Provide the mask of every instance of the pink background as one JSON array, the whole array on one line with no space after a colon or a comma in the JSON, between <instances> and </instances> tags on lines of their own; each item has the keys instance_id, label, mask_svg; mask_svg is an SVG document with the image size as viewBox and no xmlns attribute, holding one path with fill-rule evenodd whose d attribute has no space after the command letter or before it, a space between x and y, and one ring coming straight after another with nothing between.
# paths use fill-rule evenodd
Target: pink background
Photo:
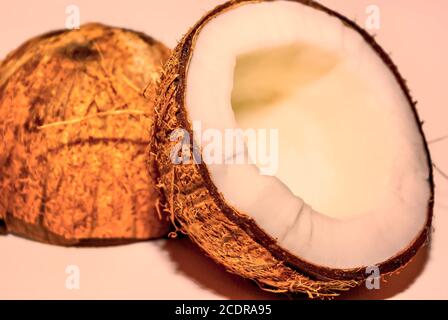
<instances>
[{"instance_id":1,"label":"pink background","mask_svg":"<svg viewBox=\"0 0 448 320\"><path fill-rule=\"evenodd\" d=\"M12 236L0 237L0 298L83 298L164 299L275 298L276 296L262 292L253 284L227 273L203 256L185 239L169 241L162 240L117 247L95 249L63 248L40 244ZM419 101L418 108L429 141L448 134L448 88L447 84L448 66L448 46L446 33L448 29L448 2L444 0L343 0L322 0L321 2L355 20L362 25L366 19L366 6L376 4L381 9L381 29L376 32L378 41L390 53L408 82L414 97ZM28 38L50 30L65 28L65 7L71 3L80 7L81 23L94 21L141 30L173 47L185 32L201 15L221 1L201 0L180 0L72 1L50 0L34 1L17 0L0 2L0 59ZM448 281L445 273L448 269L448 181L436 172L435 177L437 183L433 242L431 249L421 251L414 261L399 275L382 284L382 290L358 289L342 297L347 298L448 299ZM448 140L430 144L433 162L448 173ZM79 265L81 273L80 290L68 290L65 286L67 265Z\"/></svg>"}]
</instances>

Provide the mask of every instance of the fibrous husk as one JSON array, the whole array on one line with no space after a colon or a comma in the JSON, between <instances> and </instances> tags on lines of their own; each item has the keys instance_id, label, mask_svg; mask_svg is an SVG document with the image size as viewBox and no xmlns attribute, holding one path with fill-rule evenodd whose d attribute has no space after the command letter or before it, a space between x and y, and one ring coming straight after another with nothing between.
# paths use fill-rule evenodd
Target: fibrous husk
<instances>
[{"instance_id":1,"label":"fibrous husk","mask_svg":"<svg viewBox=\"0 0 448 320\"><path fill-rule=\"evenodd\" d=\"M31 39L7 56L0 66L0 230L44 242L62 245L102 245L123 243L164 236L169 228L169 222L158 215L158 197L152 173L146 170L146 152L150 137L149 130L153 120L155 87L162 66L170 51L161 43L141 33L99 24L85 24L78 30L60 30Z\"/></svg>"},{"instance_id":2,"label":"fibrous husk","mask_svg":"<svg viewBox=\"0 0 448 320\"><path fill-rule=\"evenodd\" d=\"M341 272L324 268L311 271L303 261L293 261L287 252L278 249L275 239L267 238L250 217L228 204L213 184L205 163L172 164L171 153L178 142L171 139L171 133L179 128L184 129L192 138L193 132L185 103L185 90L189 62L194 52L196 38L203 27L215 17L224 12L249 3L263 2L263 0L238 0L225 3L204 16L183 38L173 52L164 69L156 105L157 118L153 130L155 138L152 146L153 154L159 173L159 187L167 202L163 212L170 216L178 231L186 234L209 256L216 262L222 265L230 272L255 281L261 288L276 292L306 293L310 298L333 296L361 284L368 275L364 269L352 269ZM361 34L388 66L406 93L411 105L414 106L404 81L393 63L372 37L348 19L313 1L294 0L338 18L345 24ZM428 206L427 228L418 236L409 248L380 267L383 276L395 271L407 264L426 241L430 231L432 208L432 201ZM194 146L190 146L189 155L194 160ZM433 189L431 174L429 183Z\"/></svg>"}]
</instances>

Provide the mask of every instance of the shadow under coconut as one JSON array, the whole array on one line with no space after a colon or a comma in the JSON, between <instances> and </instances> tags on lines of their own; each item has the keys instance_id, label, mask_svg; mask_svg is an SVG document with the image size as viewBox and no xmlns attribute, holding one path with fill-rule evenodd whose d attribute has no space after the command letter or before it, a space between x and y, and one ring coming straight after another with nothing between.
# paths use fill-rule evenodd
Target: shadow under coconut
<instances>
[{"instance_id":1,"label":"shadow under coconut","mask_svg":"<svg viewBox=\"0 0 448 320\"><path fill-rule=\"evenodd\" d=\"M390 298L402 292L410 287L424 270L430 255L430 246L426 246L421 248L412 261L402 270L398 273L388 276L383 280L381 282L380 289L367 289L365 285L361 285L361 286L341 295L337 299L367 300L374 299L378 300Z\"/></svg>"},{"instance_id":2,"label":"shadow under coconut","mask_svg":"<svg viewBox=\"0 0 448 320\"><path fill-rule=\"evenodd\" d=\"M228 273L223 267L215 263L203 253L185 236L180 236L179 238L166 241L163 246L177 266L178 271L185 274L198 284L218 294L230 299L245 299L249 300L266 299L306 299L305 295L290 295L269 293L258 288L254 282L239 277L239 276ZM429 256L429 247L427 246L420 250L411 262L399 273L387 277L386 280L381 282L381 288L377 290L368 290L364 285L341 294L337 299L352 299L356 300L379 299L385 299L390 298L407 289L418 277L424 269Z\"/></svg>"},{"instance_id":3,"label":"shadow under coconut","mask_svg":"<svg viewBox=\"0 0 448 320\"><path fill-rule=\"evenodd\" d=\"M217 264L208 257L195 245L185 236L179 235L178 238L169 240L164 243L163 248L168 252L171 259L177 266L177 270L191 278L197 284L229 299L257 300L262 299L287 299L287 295L270 293L262 290L253 282L242 278L236 275L229 273L221 266Z\"/></svg>"}]
</instances>

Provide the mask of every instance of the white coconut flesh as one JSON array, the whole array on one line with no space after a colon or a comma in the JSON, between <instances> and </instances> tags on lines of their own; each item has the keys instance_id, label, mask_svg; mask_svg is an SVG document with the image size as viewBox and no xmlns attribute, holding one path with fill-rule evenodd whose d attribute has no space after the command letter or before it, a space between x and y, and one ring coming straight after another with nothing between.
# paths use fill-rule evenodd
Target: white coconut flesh
<instances>
[{"instance_id":1,"label":"white coconut flesh","mask_svg":"<svg viewBox=\"0 0 448 320\"><path fill-rule=\"evenodd\" d=\"M425 226L430 190L428 182L429 170L424 141L407 98L391 71L359 33L328 14L299 3L277 1L246 4L220 14L208 22L199 32L187 71L185 98L189 121L200 124L202 148L202 155L213 182L227 203L236 210L251 217L264 232L276 240L281 248L311 264L340 269L377 265L406 250ZM224 130L229 128L278 129L278 151L273 146L269 150L277 154L277 166L273 155L270 166L250 150L249 155L253 163L240 164L223 161L216 163L216 157L229 160L228 154L220 154L209 144L220 139L226 144ZM209 129L219 130L223 135L210 134ZM242 150L236 150L231 158L236 159Z\"/></svg>"}]
</instances>

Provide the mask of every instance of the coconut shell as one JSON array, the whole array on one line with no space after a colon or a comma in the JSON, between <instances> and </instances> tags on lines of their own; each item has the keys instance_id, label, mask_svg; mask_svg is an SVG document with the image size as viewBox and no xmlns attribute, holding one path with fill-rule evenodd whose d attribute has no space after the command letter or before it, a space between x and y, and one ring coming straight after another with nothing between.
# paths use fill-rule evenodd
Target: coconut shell
<instances>
[{"instance_id":1,"label":"coconut shell","mask_svg":"<svg viewBox=\"0 0 448 320\"><path fill-rule=\"evenodd\" d=\"M196 39L203 26L220 14L242 5L271 0L234 0L219 6L204 16L183 38L173 52L165 67L161 82L156 108L157 117L153 128L154 138L152 148L156 153L154 157L159 174L159 187L166 200L166 207L163 212L170 216L178 231L185 233L210 257L230 272L255 281L264 289L279 292L305 293L312 298L338 295L342 291L347 290L362 283L367 276L365 268L341 270L312 265L289 253L278 246L275 240L262 231L249 216L228 204L212 181L206 163L177 165L172 163L170 153L178 141L171 141L170 136L173 130L181 128L193 136L193 131L185 104L186 80L190 58L194 52ZM372 47L384 61L396 78L412 106L416 122L418 118L414 103L405 84L396 67L387 55L370 35L350 20L331 10L315 2L307 0L292 0L324 12L339 19L347 26L359 33ZM381 275L384 276L400 269L410 261L420 247L426 243L430 233L433 201L429 201L426 227L413 242L408 249L380 265ZM432 170L428 179L433 193ZM190 159L194 159L192 145L190 151ZM428 149L426 149L429 165L431 162ZM420 132L424 138L421 127Z\"/></svg>"},{"instance_id":2,"label":"coconut shell","mask_svg":"<svg viewBox=\"0 0 448 320\"><path fill-rule=\"evenodd\" d=\"M158 195L154 181L153 171L147 172L147 147L150 140L149 129L152 125L154 112L155 88L162 66L170 52L163 44L141 33L97 24L87 24L76 30L60 30L31 39L7 56L0 66L0 230L43 242L62 245L108 245L149 239L166 235L169 228L169 221L158 214Z\"/></svg>"}]
</instances>

